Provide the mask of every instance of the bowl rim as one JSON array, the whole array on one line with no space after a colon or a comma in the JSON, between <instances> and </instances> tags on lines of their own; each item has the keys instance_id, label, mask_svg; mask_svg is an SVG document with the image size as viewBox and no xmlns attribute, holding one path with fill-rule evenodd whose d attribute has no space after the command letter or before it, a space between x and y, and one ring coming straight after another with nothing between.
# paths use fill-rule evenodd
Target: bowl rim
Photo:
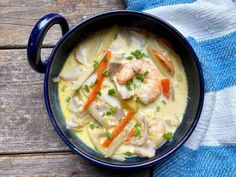
<instances>
[{"instance_id":1,"label":"bowl rim","mask_svg":"<svg viewBox=\"0 0 236 177\"><path fill-rule=\"evenodd\" d=\"M131 10L112 10L114 11L109 11L97 14L86 19L78 23L72 28L58 41L56 45L53 49L50 55L47 68L44 79L44 99L49 117L52 124L57 133L67 146L73 151L77 154L93 163L97 165L114 169L136 169L142 167L142 168L151 166L157 163L168 156L174 152L182 146L190 136L195 128L199 120L201 113L203 105L204 99L204 82L202 70L198 58L193 49L189 43L183 35L176 29L171 25L165 21L157 17L144 12L135 11ZM97 18L112 15L118 15L120 14L133 15L137 15L147 17L159 22L165 25L179 37L181 38L187 47L187 49L191 54L198 71L199 82L200 88L199 93L199 102L196 115L191 126L185 135L176 146L166 153L160 157L154 159L147 162L140 162L139 164L123 165L115 164L108 162L104 162L87 155L78 149L73 143L69 141L60 128L55 119L49 99L49 89L48 91L49 83L49 74L52 62L55 56L56 52L65 39L71 35L81 24L87 23Z\"/></svg>"}]
</instances>

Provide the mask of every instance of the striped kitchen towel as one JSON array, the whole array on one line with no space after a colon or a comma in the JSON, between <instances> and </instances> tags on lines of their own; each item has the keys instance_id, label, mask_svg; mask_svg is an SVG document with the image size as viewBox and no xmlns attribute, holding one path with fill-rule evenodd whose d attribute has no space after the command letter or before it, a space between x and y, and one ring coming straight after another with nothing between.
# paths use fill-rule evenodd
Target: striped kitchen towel
<instances>
[{"instance_id":1,"label":"striped kitchen towel","mask_svg":"<svg viewBox=\"0 0 236 177\"><path fill-rule=\"evenodd\" d=\"M236 177L236 0L200 0L196 1L192 0L126 0L127 9L142 11L155 15L165 20L179 30L187 39L192 46L199 58L203 72L205 84L205 99L202 113L198 125L189 139L184 145L171 156L155 167L153 175L155 177L161 176L165 177L183 177L187 176L200 177Z\"/></svg>"}]
</instances>

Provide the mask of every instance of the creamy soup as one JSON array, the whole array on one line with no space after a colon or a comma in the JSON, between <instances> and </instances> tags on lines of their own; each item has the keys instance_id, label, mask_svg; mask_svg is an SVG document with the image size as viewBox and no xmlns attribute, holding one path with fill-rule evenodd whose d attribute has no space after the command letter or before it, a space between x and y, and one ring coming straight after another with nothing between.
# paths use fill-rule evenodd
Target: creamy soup
<instances>
[{"instance_id":1,"label":"creamy soup","mask_svg":"<svg viewBox=\"0 0 236 177\"><path fill-rule=\"evenodd\" d=\"M182 120L186 108L188 92L188 87L186 79L186 75L180 59L171 47L170 43L164 39L142 29L114 26L108 29L104 29L93 34L81 42L72 50L65 63L59 75L55 80L58 84L58 91L60 106L66 122L67 128L71 130L81 141L99 153L103 154L105 158L112 158L123 160L128 157L145 157L150 158L155 156L155 150L167 141L172 141L175 132Z\"/></svg>"}]
</instances>

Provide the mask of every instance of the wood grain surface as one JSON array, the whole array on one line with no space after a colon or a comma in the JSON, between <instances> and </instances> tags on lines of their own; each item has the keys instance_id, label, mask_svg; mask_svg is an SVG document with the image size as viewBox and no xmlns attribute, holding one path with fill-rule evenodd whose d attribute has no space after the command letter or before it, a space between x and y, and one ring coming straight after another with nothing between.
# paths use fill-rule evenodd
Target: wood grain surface
<instances>
[{"instance_id":1,"label":"wood grain surface","mask_svg":"<svg viewBox=\"0 0 236 177\"><path fill-rule=\"evenodd\" d=\"M124 8L123 0L34 0L0 0L0 177L50 177L58 176L75 177L147 177L151 175L151 169L149 168L131 172L123 172L101 168L94 165L86 160L71 152L69 148L64 144L55 132L49 120L44 103L43 96L43 74L35 73L29 66L27 62L26 49L28 38L31 31L36 22L44 15L53 12L59 13L67 19L71 27L80 21L85 16L90 16L97 13L110 10ZM44 48L42 52L43 58L46 58L50 53L54 45L61 36L60 29L56 26L50 30L45 39Z\"/></svg>"},{"instance_id":2,"label":"wood grain surface","mask_svg":"<svg viewBox=\"0 0 236 177\"><path fill-rule=\"evenodd\" d=\"M55 133L47 115L46 109L44 105L43 92L43 74L35 73L30 67L27 62L26 51L25 49L17 49L13 50L0 50L0 91L0 142L0 154L19 153L45 152L58 151L64 151L68 149ZM44 52L45 55L48 55L50 49L46 49Z\"/></svg>"},{"instance_id":3,"label":"wood grain surface","mask_svg":"<svg viewBox=\"0 0 236 177\"><path fill-rule=\"evenodd\" d=\"M82 17L86 16L90 16L97 13L111 10L124 8L124 4L122 0L39 0L0 0L0 48L20 48L26 47L29 35L33 27L38 20L43 16L49 13L55 12L60 14L64 16L68 21L70 25L70 28L82 20ZM58 26L56 26L51 29L49 33L46 37L46 45L51 46L60 38L61 32Z\"/></svg>"},{"instance_id":4,"label":"wood grain surface","mask_svg":"<svg viewBox=\"0 0 236 177\"><path fill-rule=\"evenodd\" d=\"M102 168L91 164L86 160L81 158L74 154L69 152L67 153L57 153L31 154L13 155L6 157L0 157L0 166L1 176L7 177L8 176L43 176L78 177L146 177L150 176L150 169L144 169L133 171L122 171L124 172L119 171Z\"/></svg>"}]
</instances>

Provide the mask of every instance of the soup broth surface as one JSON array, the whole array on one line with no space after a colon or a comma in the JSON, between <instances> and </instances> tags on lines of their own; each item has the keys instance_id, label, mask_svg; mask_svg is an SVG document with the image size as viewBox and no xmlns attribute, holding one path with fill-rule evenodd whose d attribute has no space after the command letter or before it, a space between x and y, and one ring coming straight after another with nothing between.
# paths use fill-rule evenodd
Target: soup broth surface
<instances>
[{"instance_id":1,"label":"soup broth surface","mask_svg":"<svg viewBox=\"0 0 236 177\"><path fill-rule=\"evenodd\" d=\"M123 160L128 157L135 157L133 156L152 158L155 154L155 150L167 141L172 141L175 132L182 120L186 109L188 93L188 87L185 72L180 58L174 51L169 42L162 38L142 29L125 27L113 26L113 27L99 31L91 35L79 43L70 53L59 75L55 80L58 84L59 103L66 122L67 128L71 130L82 142L107 158L111 157L115 159Z\"/></svg>"}]
</instances>

